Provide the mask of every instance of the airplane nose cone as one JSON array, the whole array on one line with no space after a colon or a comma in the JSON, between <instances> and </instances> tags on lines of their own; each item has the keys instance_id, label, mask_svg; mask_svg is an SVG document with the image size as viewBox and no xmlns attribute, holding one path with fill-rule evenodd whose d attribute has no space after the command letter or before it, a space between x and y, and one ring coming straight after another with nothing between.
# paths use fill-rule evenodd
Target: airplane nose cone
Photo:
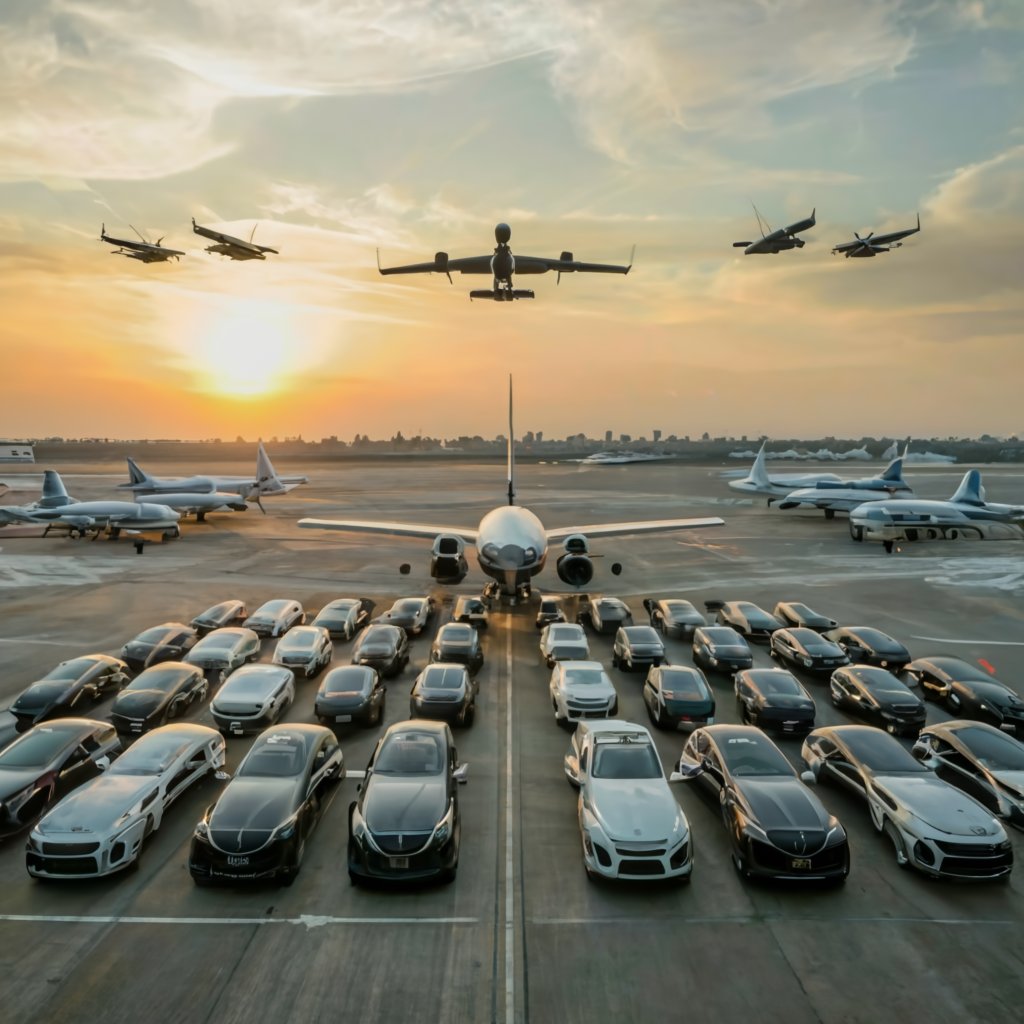
<instances>
[{"instance_id":1,"label":"airplane nose cone","mask_svg":"<svg viewBox=\"0 0 1024 1024\"><path fill-rule=\"evenodd\" d=\"M500 244L506 244L509 242L511 235L511 230L509 225L505 223L498 223L495 228L495 235L496 241Z\"/></svg>"},{"instance_id":2,"label":"airplane nose cone","mask_svg":"<svg viewBox=\"0 0 1024 1024\"><path fill-rule=\"evenodd\" d=\"M525 554L522 548L517 545L508 544L501 547L498 552L495 560L498 568L505 569L517 569L523 566L526 561Z\"/></svg>"}]
</instances>

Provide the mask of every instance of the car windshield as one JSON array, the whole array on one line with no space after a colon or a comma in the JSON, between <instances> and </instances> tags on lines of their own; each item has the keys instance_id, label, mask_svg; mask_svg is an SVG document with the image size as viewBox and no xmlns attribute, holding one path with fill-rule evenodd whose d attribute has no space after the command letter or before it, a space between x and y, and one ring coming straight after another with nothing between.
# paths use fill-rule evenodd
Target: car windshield
<instances>
[{"instance_id":1,"label":"car windshield","mask_svg":"<svg viewBox=\"0 0 1024 1024\"><path fill-rule=\"evenodd\" d=\"M621 600L608 598L610 599L602 599L597 602L597 608L600 614L604 615L615 616L628 613L628 608Z\"/></svg>"},{"instance_id":2,"label":"car windshield","mask_svg":"<svg viewBox=\"0 0 1024 1024\"><path fill-rule=\"evenodd\" d=\"M730 627L713 627L705 630L703 634L706 640L716 646L723 647L742 647L744 642L742 638Z\"/></svg>"},{"instance_id":3,"label":"car windshield","mask_svg":"<svg viewBox=\"0 0 1024 1024\"><path fill-rule=\"evenodd\" d=\"M34 684L21 694L15 701L15 705L21 708L40 707L49 702L57 699L69 689L69 680L45 680Z\"/></svg>"},{"instance_id":4,"label":"car windshield","mask_svg":"<svg viewBox=\"0 0 1024 1024\"><path fill-rule=\"evenodd\" d=\"M788 672L780 670L768 670L752 674L751 678L763 694L796 695L802 695L802 687L795 677Z\"/></svg>"},{"instance_id":5,"label":"car windshield","mask_svg":"<svg viewBox=\"0 0 1024 1024\"><path fill-rule=\"evenodd\" d=\"M461 668L451 668L433 667L426 670L422 677L422 686L426 689L457 689L462 686L465 678L465 670Z\"/></svg>"},{"instance_id":6,"label":"car windshield","mask_svg":"<svg viewBox=\"0 0 1024 1024\"><path fill-rule=\"evenodd\" d=\"M148 775L157 774L166 770L180 754L184 753L191 745L193 741L174 733L151 732L139 740L115 761L108 771L111 774L126 775Z\"/></svg>"},{"instance_id":7,"label":"car windshield","mask_svg":"<svg viewBox=\"0 0 1024 1024\"><path fill-rule=\"evenodd\" d=\"M580 641L583 637L582 628L571 624L560 624L549 627L548 638L554 642L569 642Z\"/></svg>"},{"instance_id":8,"label":"car windshield","mask_svg":"<svg viewBox=\"0 0 1024 1024\"><path fill-rule=\"evenodd\" d=\"M395 603L389 612L394 615L413 615L418 613L422 605L420 599L406 599Z\"/></svg>"},{"instance_id":9,"label":"car windshield","mask_svg":"<svg viewBox=\"0 0 1024 1024\"><path fill-rule=\"evenodd\" d=\"M342 599L330 603L322 609L321 614L330 613L339 616L345 616L358 602L353 599Z\"/></svg>"},{"instance_id":10,"label":"car windshield","mask_svg":"<svg viewBox=\"0 0 1024 1024\"><path fill-rule=\"evenodd\" d=\"M694 614L696 610L692 604L688 602L680 600L671 600L664 603L665 610L674 615L690 615Z\"/></svg>"},{"instance_id":11,"label":"car windshield","mask_svg":"<svg viewBox=\"0 0 1024 1024\"><path fill-rule=\"evenodd\" d=\"M237 634L227 633L213 633L203 639L197 647L203 650L232 648L238 642L238 638Z\"/></svg>"},{"instance_id":12,"label":"car windshield","mask_svg":"<svg viewBox=\"0 0 1024 1024\"><path fill-rule=\"evenodd\" d=\"M344 666L333 670L325 676L321 686L323 692L329 694L346 694L359 693L366 694L371 690L375 674L372 669L362 666Z\"/></svg>"},{"instance_id":13,"label":"car windshield","mask_svg":"<svg viewBox=\"0 0 1024 1024\"><path fill-rule=\"evenodd\" d=\"M677 670L662 670L661 683L663 692L671 692L675 699L680 699L700 701L707 699L708 694L695 673Z\"/></svg>"},{"instance_id":14,"label":"car windshield","mask_svg":"<svg viewBox=\"0 0 1024 1024\"><path fill-rule=\"evenodd\" d=\"M719 746L729 773L737 777L754 776L794 776L794 771L785 757L767 738L751 732L740 736L727 736Z\"/></svg>"},{"instance_id":15,"label":"car windshield","mask_svg":"<svg viewBox=\"0 0 1024 1024\"><path fill-rule=\"evenodd\" d=\"M143 632L134 638L133 643L142 643L155 644L164 640L169 631L164 627L154 627Z\"/></svg>"},{"instance_id":16,"label":"car windshield","mask_svg":"<svg viewBox=\"0 0 1024 1024\"><path fill-rule=\"evenodd\" d=\"M93 668L95 663L92 659L84 658L79 658L61 664L46 675L45 680L71 680L76 679Z\"/></svg>"},{"instance_id":17,"label":"car windshield","mask_svg":"<svg viewBox=\"0 0 1024 1024\"><path fill-rule=\"evenodd\" d=\"M604 671L600 668L574 668L565 672L565 680L566 684L571 686L584 685L596 685L600 684L604 681L605 677Z\"/></svg>"},{"instance_id":18,"label":"car windshield","mask_svg":"<svg viewBox=\"0 0 1024 1024\"><path fill-rule=\"evenodd\" d=\"M318 634L312 631L308 631L301 628L292 630L279 640L278 649L282 651L306 651L314 647Z\"/></svg>"},{"instance_id":19,"label":"car windshield","mask_svg":"<svg viewBox=\"0 0 1024 1024\"><path fill-rule=\"evenodd\" d=\"M442 628L439 638L442 642L463 645L469 644L472 642L475 632L472 627L466 625L456 624L449 624Z\"/></svg>"},{"instance_id":20,"label":"car windshield","mask_svg":"<svg viewBox=\"0 0 1024 1024\"><path fill-rule=\"evenodd\" d=\"M625 632L626 639L631 644L650 644L661 645L661 640L656 631L651 626L638 626L634 627L629 627Z\"/></svg>"},{"instance_id":21,"label":"car windshield","mask_svg":"<svg viewBox=\"0 0 1024 1024\"><path fill-rule=\"evenodd\" d=\"M16 741L0 754L0 768L18 769L43 767L51 762L58 754L81 734L81 726L55 725L38 726L29 733Z\"/></svg>"},{"instance_id":22,"label":"car windshield","mask_svg":"<svg viewBox=\"0 0 1024 1024\"><path fill-rule=\"evenodd\" d=\"M439 737L430 733L404 732L385 737L373 766L374 773L409 775L437 775L442 772L444 765L444 749Z\"/></svg>"},{"instance_id":23,"label":"car windshield","mask_svg":"<svg viewBox=\"0 0 1024 1024\"><path fill-rule=\"evenodd\" d=\"M176 688L188 674L179 669L161 667L147 670L134 679L126 688L127 691L154 690L166 693Z\"/></svg>"},{"instance_id":24,"label":"car windshield","mask_svg":"<svg viewBox=\"0 0 1024 1024\"><path fill-rule=\"evenodd\" d=\"M274 735L252 749L237 771L238 777L292 777L301 773L305 764L306 754L305 746L293 737L285 735Z\"/></svg>"},{"instance_id":25,"label":"car windshield","mask_svg":"<svg viewBox=\"0 0 1024 1024\"><path fill-rule=\"evenodd\" d=\"M266 603L257 610L254 617L274 617L282 614L289 609L292 602L286 599L278 599Z\"/></svg>"},{"instance_id":26,"label":"car windshield","mask_svg":"<svg viewBox=\"0 0 1024 1024\"><path fill-rule=\"evenodd\" d=\"M1024 744L996 730L971 726L957 730L955 735L972 753L981 765L994 772L1007 771L1024 772Z\"/></svg>"},{"instance_id":27,"label":"car windshield","mask_svg":"<svg viewBox=\"0 0 1024 1024\"><path fill-rule=\"evenodd\" d=\"M919 762L893 737L881 730L865 726L852 731L846 731L841 736L841 741L855 758L871 771L883 774L894 773L918 773L930 771Z\"/></svg>"},{"instance_id":28,"label":"car windshield","mask_svg":"<svg viewBox=\"0 0 1024 1024\"><path fill-rule=\"evenodd\" d=\"M941 674L952 680L971 680L992 683L994 678L979 666L954 658L935 658L930 660L935 669Z\"/></svg>"},{"instance_id":29,"label":"car windshield","mask_svg":"<svg viewBox=\"0 0 1024 1024\"><path fill-rule=\"evenodd\" d=\"M459 614L482 614L485 610L483 603L478 599L470 599L468 600L461 600L459 604Z\"/></svg>"},{"instance_id":30,"label":"car windshield","mask_svg":"<svg viewBox=\"0 0 1024 1024\"><path fill-rule=\"evenodd\" d=\"M662 777L661 763L650 744L617 743L613 744L598 744L595 754L592 772L593 778L616 779L648 779Z\"/></svg>"},{"instance_id":31,"label":"car windshield","mask_svg":"<svg viewBox=\"0 0 1024 1024\"><path fill-rule=\"evenodd\" d=\"M898 650L902 649L902 645L891 637L881 631L871 628L864 627L851 630L846 634L860 640L862 644L866 644L871 648L880 652Z\"/></svg>"},{"instance_id":32,"label":"car windshield","mask_svg":"<svg viewBox=\"0 0 1024 1024\"><path fill-rule=\"evenodd\" d=\"M234 602L224 602L211 607L196 617L202 620L219 619L224 617L234 610L236 606Z\"/></svg>"}]
</instances>

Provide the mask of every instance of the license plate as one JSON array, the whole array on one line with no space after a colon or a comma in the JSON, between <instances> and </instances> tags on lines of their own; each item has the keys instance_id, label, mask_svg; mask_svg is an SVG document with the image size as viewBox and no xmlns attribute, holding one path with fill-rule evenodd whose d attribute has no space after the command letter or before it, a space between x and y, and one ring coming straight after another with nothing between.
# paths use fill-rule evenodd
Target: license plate
<instances>
[{"instance_id":1,"label":"license plate","mask_svg":"<svg viewBox=\"0 0 1024 1024\"><path fill-rule=\"evenodd\" d=\"M787 731L790 732L794 731L798 723L796 722L783 722L783 731Z\"/></svg>"},{"instance_id":2,"label":"license plate","mask_svg":"<svg viewBox=\"0 0 1024 1024\"><path fill-rule=\"evenodd\" d=\"M141 733L142 729L142 723L131 723L131 732Z\"/></svg>"},{"instance_id":3,"label":"license plate","mask_svg":"<svg viewBox=\"0 0 1024 1024\"><path fill-rule=\"evenodd\" d=\"M389 866L393 869L407 869L409 865L409 857L389 857Z\"/></svg>"},{"instance_id":4,"label":"license plate","mask_svg":"<svg viewBox=\"0 0 1024 1024\"><path fill-rule=\"evenodd\" d=\"M1015 724L1011 722L1002 722L999 728L1004 731L1015 732L1016 728Z\"/></svg>"},{"instance_id":5,"label":"license plate","mask_svg":"<svg viewBox=\"0 0 1024 1024\"><path fill-rule=\"evenodd\" d=\"M811 867L811 860L803 858L795 858L791 860L791 867L796 870L809 870Z\"/></svg>"},{"instance_id":6,"label":"license plate","mask_svg":"<svg viewBox=\"0 0 1024 1024\"><path fill-rule=\"evenodd\" d=\"M352 715L348 714L344 715L339 715L335 716L335 722L340 723L347 723L352 721Z\"/></svg>"},{"instance_id":7,"label":"license plate","mask_svg":"<svg viewBox=\"0 0 1024 1024\"><path fill-rule=\"evenodd\" d=\"M240 736L243 732L242 728L241 723L235 722L229 723L229 731Z\"/></svg>"},{"instance_id":8,"label":"license plate","mask_svg":"<svg viewBox=\"0 0 1024 1024\"><path fill-rule=\"evenodd\" d=\"M229 855L227 858L227 862L229 866L234 867L247 866L250 860L249 856L233 856Z\"/></svg>"}]
</instances>

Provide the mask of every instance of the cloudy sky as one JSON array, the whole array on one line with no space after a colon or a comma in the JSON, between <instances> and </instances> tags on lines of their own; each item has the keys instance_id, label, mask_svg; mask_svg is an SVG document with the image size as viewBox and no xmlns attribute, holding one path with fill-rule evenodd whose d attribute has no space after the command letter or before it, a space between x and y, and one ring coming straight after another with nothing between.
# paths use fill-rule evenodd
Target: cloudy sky
<instances>
[{"instance_id":1,"label":"cloudy sky","mask_svg":"<svg viewBox=\"0 0 1024 1024\"><path fill-rule=\"evenodd\" d=\"M1020 395L1024 355L1024 3L1003 0L505 0L5 0L0 13L0 333L6 369L0 436L213 437L501 433L506 376L516 375L517 427L560 437L575 431L793 436L936 436L1024 432ZM513 252L621 263L638 247L629 276L528 277L537 299L509 304L468 301L489 278L379 277L375 249L386 264L490 253L496 221L511 223ZM748 257L730 245L756 231L751 201L774 227L818 211L804 250ZM859 232L910 227L919 211L923 229L898 251L861 261L830 255L831 246ZM205 252L189 218L280 249L263 263L235 263ZM141 234L187 252L178 263L146 265L114 255L97 239L102 222L113 235Z\"/></svg>"}]
</instances>

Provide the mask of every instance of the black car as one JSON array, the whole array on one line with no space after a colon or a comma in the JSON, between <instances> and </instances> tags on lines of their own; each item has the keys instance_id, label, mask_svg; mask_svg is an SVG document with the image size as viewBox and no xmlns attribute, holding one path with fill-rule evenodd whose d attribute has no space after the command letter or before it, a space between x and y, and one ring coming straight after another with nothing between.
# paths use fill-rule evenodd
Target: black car
<instances>
[{"instance_id":1,"label":"black car","mask_svg":"<svg viewBox=\"0 0 1024 1024\"><path fill-rule=\"evenodd\" d=\"M293 703L295 695L295 674L284 666L268 664L245 665L231 676L219 687L210 704L210 713L217 729L226 735L243 735L261 731L278 720Z\"/></svg>"},{"instance_id":2,"label":"black car","mask_svg":"<svg viewBox=\"0 0 1024 1024\"><path fill-rule=\"evenodd\" d=\"M199 636L195 629L180 623L169 622L145 630L123 646L121 652L121 658L133 672L139 672L161 662L178 661L197 643Z\"/></svg>"},{"instance_id":3,"label":"black car","mask_svg":"<svg viewBox=\"0 0 1024 1024\"><path fill-rule=\"evenodd\" d=\"M364 598L341 598L329 602L318 612L311 624L327 629L332 638L350 640L360 630L369 623L374 607L374 603Z\"/></svg>"},{"instance_id":4,"label":"black car","mask_svg":"<svg viewBox=\"0 0 1024 1024\"><path fill-rule=\"evenodd\" d=\"M303 724L276 725L260 734L216 803L209 808L193 834L188 865L190 873L197 886L223 881L246 881L275 878L290 886L301 869L306 843L322 814L329 788L344 778L344 759L334 732L322 726Z\"/></svg>"},{"instance_id":5,"label":"black car","mask_svg":"<svg viewBox=\"0 0 1024 1024\"><path fill-rule=\"evenodd\" d=\"M121 742L112 726L107 723L85 718L67 718L43 723L33 727L0 752L0 836L11 834L32 824L56 801L79 785L99 774L121 752Z\"/></svg>"},{"instance_id":6,"label":"black car","mask_svg":"<svg viewBox=\"0 0 1024 1024\"><path fill-rule=\"evenodd\" d=\"M615 634L611 658L612 666L627 671L632 671L659 665L665 660L665 646L656 630L648 625L620 627Z\"/></svg>"},{"instance_id":7,"label":"black car","mask_svg":"<svg viewBox=\"0 0 1024 1024\"><path fill-rule=\"evenodd\" d=\"M744 601L716 602L712 601L704 603L709 611L716 611L716 624L731 627L748 640L767 641L776 630L783 628L783 623L769 613L752 602Z\"/></svg>"},{"instance_id":8,"label":"black car","mask_svg":"<svg viewBox=\"0 0 1024 1024\"><path fill-rule=\"evenodd\" d=\"M940 656L916 659L905 667L906 676L921 687L925 697L935 700L943 700L950 712L960 717L983 721L1024 737L1024 700L1012 689L978 666L954 657Z\"/></svg>"},{"instance_id":9,"label":"black car","mask_svg":"<svg viewBox=\"0 0 1024 1024\"><path fill-rule=\"evenodd\" d=\"M356 723L368 726L377 725L383 716L386 705L386 690L377 671L373 668L365 665L348 665L332 669L323 677L315 699L314 714L324 724Z\"/></svg>"},{"instance_id":10,"label":"black car","mask_svg":"<svg viewBox=\"0 0 1024 1024\"><path fill-rule=\"evenodd\" d=\"M997 728L986 723L963 720L954 720L929 726L923 730L911 752L926 766L934 770L942 780L962 790L1009 824L1024 831L1024 744Z\"/></svg>"},{"instance_id":11,"label":"black car","mask_svg":"<svg viewBox=\"0 0 1024 1024\"><path fill-rule=\"evenodd\" d=\"M586 608L581 612L577 621L587 623L597 634L614 634L619 627L632 624L632 616L630 610L626 604L618 598L610 597L599 597L591 600Z\"/></svg>"},{"instance_id":12,"label":"black car","mask_svg":"<svg viewBox=\"0 0 1024 1024\"><path fill-rule=\"evenodd\" d=\"M435 602L433 597L420 597L402 598L395 601L390 609L375 618L374 623L389 624L402 628L410 636L417 636L422 633L427 626L435 610Z\"/></svg>"},{"instance_id":13,"label":"black car","mask_svg":"<svg viewBox=\"0 0 1024 1024\"><path fill-rule=\"evenodd\" d=\"M692 649L694 663L706 671L728 674L751 667L753 663L752 653L745 639L731 627L712 626L698 628L693 634Z\"/></svg>"},{"instance_id":14,"label":"black car","mask_svg":"<svg viewBox=\"0 0 1024 1024\"><path fill-rule=\"evenodd\" d=\"M803 782L814 780L809 772L799 776L782 753L761 730L750 726L718 725L697 729L685 745L679 764L679 775L684 779L698 778L714 796L716 814L721 814L731 841L733 865L742 877L756 876L792 880L845 881L849 871L849 849L845 829Z\"/></svg>"},{"instance_id":15,"label":"black car","mask_svg":"<svg viewBox=\"0 0 1024 1024\"><path fill-rule=\"evenodd\" d=\"M398 675L408 664L410 656L408 638L405 630L397 626L379 623L374 623L361 633L353 649L351 658L352 664L367 665L377 670L382 677L392 677Z\"/></svg>"},{"instance_id":16,"label":"black car","mask_svg":"<svg viewBox=\"0 0 1024 1024\"><path fill-rule=\"evenodd\" d=\"M466 781L468 765L460 765L451 731L446 723L417 720L393 724L379 740L368 765L359 797L349 808L348 870L352 884L371 879L418 880L436 877L447 883L454 880L459 859L460 827L458 784Z\"/></svg>"},{"instance_id":17,"label":"black car","mask_svg":"<svg viewBox=\"0 0 1024 1024\"><path fill-rule=\"evenodd\" d=\"M681 599L654 599L648 598L643 600L643 606L648 613L650 625L669 637L691 637L696 628L705 625L704 615L689 601Z\"/></svg>"},{"instance_id":18,"label":"black car","mask_svg":"<svg viewBox=\"0 0 1024 1024\"><path fill-rule=\"evenodd\" d=\"M810 628L785 628L775 631L770 638L770 652L771 656L808 672L830 672L849 663L847 655L835 644Z\"/></svg>"},{"instance_id":19,"label":"black car","mask_svg":"<svg viewBox=\"0 0 1024 1024\"><path fill-rule=\"evenodd\" d=\"M703 673L697 668L670 664L650 668L643 687L642 694L651 721L659 728L675 729L700 724L713 724L716 707L714 695Z\"/></svg>"},{"instance_id":20,"label":"black car","mask_svg":"<svg viewBox=\"0 0 1024 1024\"><path fill-rule=\"evenodd\" d=\"M478 632L473 626L460 622L446 623L438 632L432 644L430 658L430 662L454 662L466 665L470 672L475 674L483 664L484 656Z\"/></svg>"},{"instance_id":21,"label":"black car","mask_svg":"<svg viewBox=\"0 0 1024 1024\"><path fill-rule=\"evenodd\" d=\"M190 626L196 630L199 636L204 636L213 629L232 627L240 627L249 615L246 605L241 600L230 599L219 603L207 609L191 620Z\"/></svg>"},{"instance_id":22,"label":"black car","mask_svg":"<svg viewBox=\"0 0 1024 1024\"><path fill-rule=\"evenodd\" d=\"M467 623L479 629L484 629L488 628L489 614L488 608L481 597L462 595L457 599L453 612L453 621L460 623Z\"/></svg>"},{"instance_id":23,"label":"black car","mask_svg":"<svg viewBox=\"0 0 1024 1024\"><path fill-rule=\"evenodd\" d=\"M925 703L888 670L873 666L858 665L838 669L831 675L830 692L833 705L857 716L895 735L904 734L916 736L926 723Z\"/></svg>"},{"instance_id":24,"label":"black car","mask_svg":"<svg viewBox=\"0 0 1024 1024\"><path fill-rule=\"evenodd\" d=\"M118 694L111 709L110 719L119 734L141 734L159 726L184 713L189 707L206 699L209 693L209 682L201 667L179 662L165 662L146 669Z\"/></svg>"},{"instance_id":25,"label":"black car","mask_svg":"<svg viewBox=\"0 0 1024 1024\"><path fill-rule=\"evenodd\" d=\"M9 709L16 719L16 730L23 731L43 720L77 712L85 700L96 701L106 694L118 691L130 678L128 666L124 661L104 654L92 654L63 662L38 681L32 684L17 697Z\"/></svg>"},{"instance_id":26,"label":"black car","mask_svg":"<svg viewBox=\"0 0 1024 1024\"><path fill-rule=\"evenodd\" d=\"M844 650L852 663L860 663L877 666L898 673L911 661L910 652L902 643L880 630L871 627L857 626L843 626L829 631L825 634L826 638L834 642Z\"/></svg>"},{"instance_id":27,"label":"black car","mask_svg":"<svg viewBox=\"0 0 1024 1024\"><path fill-rule=\"evenodd\" d=\"M798 602L778 602L773 611L773 615L785 625L810 629L820 633L835 629L838 625L837 621L821 614L812 609L806 604Z\"/></svg>"},{"instance_id":28,"label":"black car","mask_svg":"<svg viewBox=\"0 0 1024 1024\"><path fill-rule=\"evenodd\" d=\"M471 725L475 717L477 695L479 686L465 665L441 662L428 665L417 677L410 695L410 717L437 718L462 725Z\"/></svg>"},{"instance_id":29,"label":"black car","mask_svg":"<svg viewBox=\"0 0 1024 1024\"><path fill-rule=\"evenodd\" d=\"M809 693L795 676L787 670L775 668L741 670L735 673L734 688L743 723L794 735L803 734L814 728L816 705Z\"/></svg>"},{"instance_id":30,"label":"black car","mask_svg":"<svg viewBox=\"0 0 1024 1024\"><path fill-rule=\"evenodd\" d=\"M548 624L566 622L567 619L560 599L552 597L542 597L535 620L536 629L541 629Z\"/></svg>"}]
</instances>

